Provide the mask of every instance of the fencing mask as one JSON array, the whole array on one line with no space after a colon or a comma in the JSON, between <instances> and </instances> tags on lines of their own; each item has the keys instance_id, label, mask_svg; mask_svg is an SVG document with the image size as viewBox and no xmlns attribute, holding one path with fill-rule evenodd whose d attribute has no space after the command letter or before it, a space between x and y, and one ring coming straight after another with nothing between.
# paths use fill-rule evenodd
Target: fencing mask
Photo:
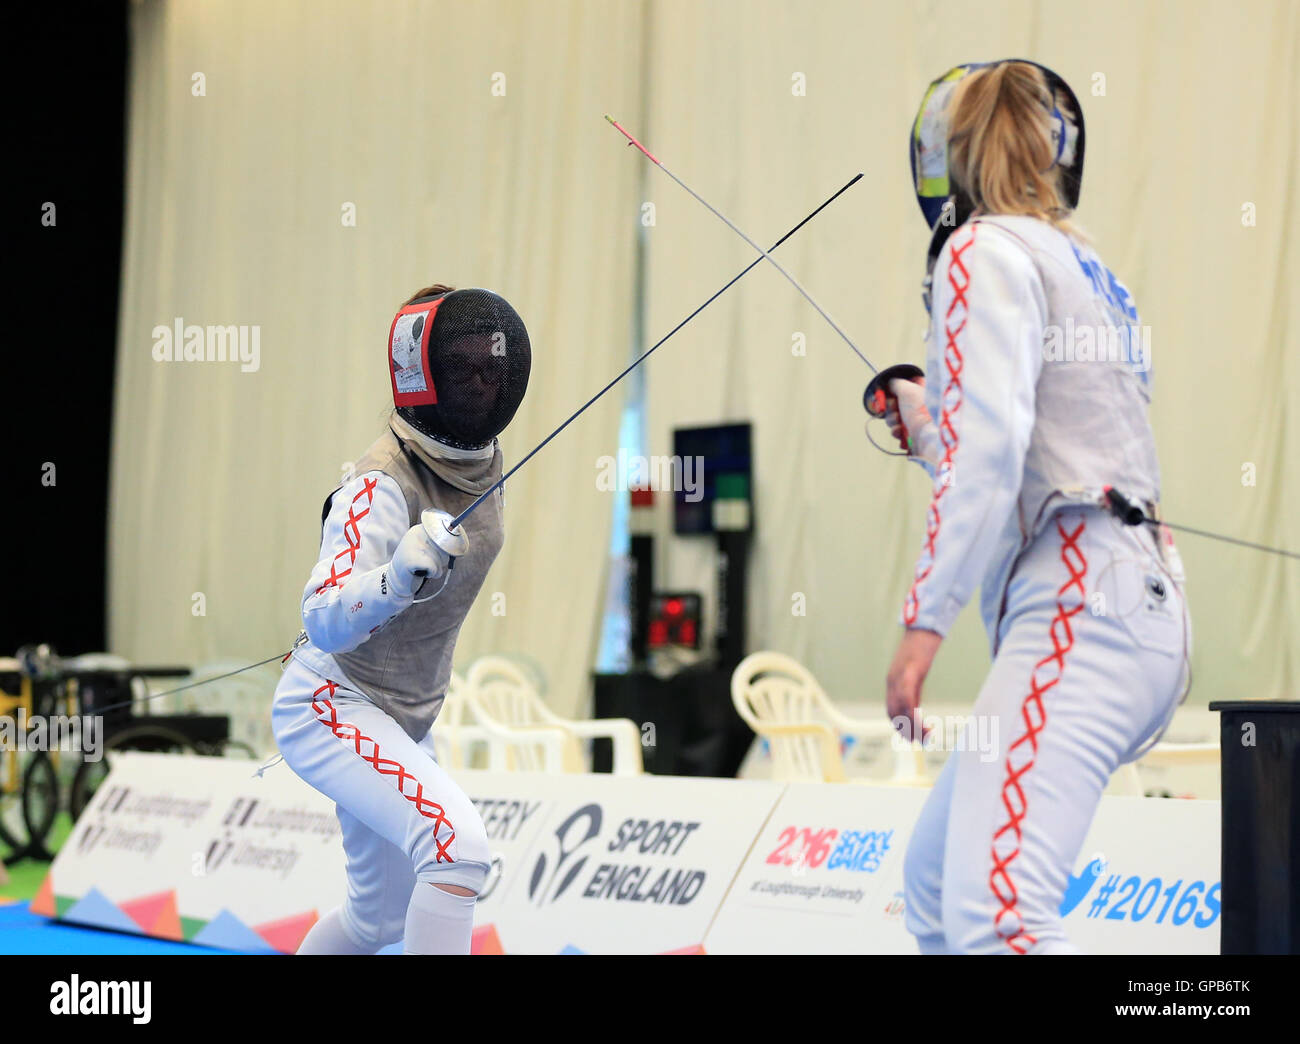
<instances>
[{"instance_id":1,"label":"fencing mask","mask_svg":"<svg viewBox=\"0 0 1300 1044\"><path fill-rule=\"evenodd\" d=\"M1064 202L1072 209L1078 206L1084 157L1085 137L1082 111L1074 92L1058 75L1037 63L1021 59L1008 59L995 63L968 63L954 67L929 85L911 130L909 148L915 192L927 224L933 231L928 260L932 266L949 234L969 218L973 208L971 202L950 180L948 157L949 123L947 109L953 90L959 81L977 70L1013 61L1034 66L1042 72L1051 96L1052 107L1049 111L1055 155L1054 166L1061 168L1060 183Z\"/></svg>"},{"instance_id":2,"label":"fencing mask","mask_svg":"<svg viewBox=\"0 0 1300 1044\"><path fill-rule=\"evenodd\" d=\"M422 433L451 446L469 449L484 447L510 423L525 394L531 367L531 345L522 319L503 298L485 289L471 288L416 300L398 311L390 330L389 351L394 404L399 414Z\"/></svg>"}]
</instances>

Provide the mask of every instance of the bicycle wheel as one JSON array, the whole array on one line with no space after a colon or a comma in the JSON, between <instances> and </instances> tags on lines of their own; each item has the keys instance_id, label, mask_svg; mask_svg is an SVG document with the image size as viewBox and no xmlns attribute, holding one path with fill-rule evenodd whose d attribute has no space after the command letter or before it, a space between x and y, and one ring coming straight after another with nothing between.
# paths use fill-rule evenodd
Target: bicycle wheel
<instances>
[{"instance_id":1,"label":"bicycle wheel","mask_svg":"<svg viewBox=\"0 0 1300 1044\"><path fill-rule=\"evenodd\" d=\"M240 740L228 739L222 745L220 753L222 757L232 757L253 760L261 760L263 756L259 754L250 744Z\"/></svg>"},{"instance_id":2,"label":"bicycle wheel","mask_svg":"<svg viewBox=\"0 0 1300 1044\"><path fill-rule=\"evenodd\" d=\"M44 848L44 842L54 824L59 808L59 784L55 767L48 753L39 752L30 761L24 773L21 804L23 820L28 837L29 854L42 858L50 858L50 853Z\"/></svg>"},{"instance_id":3,"label":"bicycle wheel","mask_svg":"<svg viewBox=\"0 0 1300 1044\"><path fill-rule=\"evenodd\" d=\"M250 745L240 740L226 739L213 742L199 742L194 745L195 753L205 756L233 758L251 760L260 760L260 756Z\"/></svg>"},{"instance_id":4,"label":"bicycle wheel","mask_svg":"<svg viewBox=\"0 0 1300 1044\"><path fill-rule=\"evenodd\" d=\"M82 761L73 778L69 796L69 810L74 822L80 817L111 769L112 755L126 750L168 753L183 753L193 749L190 742L182 733L170 728L139 723L112 736L107 742L103 757L97 762Z\"/></svg>"},{"instance_id":5,"label":"bicycle wheel","mask_svg":"<svg viewBox=\"0 0 1300 1044\"><path fill-rule=\"evenodd\" d=\"M22 819L21 763L17 753L0 751L0 861L14 862L26 855L28 848L27 831Z\"/></svg>"}]
</instances>

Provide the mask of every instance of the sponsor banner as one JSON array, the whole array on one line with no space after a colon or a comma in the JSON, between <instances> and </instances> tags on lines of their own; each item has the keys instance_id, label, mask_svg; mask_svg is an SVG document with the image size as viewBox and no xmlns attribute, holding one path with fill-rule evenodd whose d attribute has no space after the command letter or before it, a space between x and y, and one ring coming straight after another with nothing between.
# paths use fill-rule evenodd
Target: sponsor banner
<instances>
[{"instance_id":1,"label":"sponsor banner","mask_svg":"<svg viewBox=\"0 0 1300 1044\"><path fill-rule=\"evenodd\" d=\"M318 917L343 901L346 893L339 828L332 803L280 766L258 779L255 762L159 754L125 753L114 757L112 770L59 852L33 909L73 921L229 949L292 952Z\"/></svg>"},{"instance_id":2,"label":"sponsor banner","mask_svg":"<svg viewBox=\"0 0 1300 1044\"><path fill-rule=\"evenodd\" d=\"M902 921L902 861L912 828L929 790L854 784L790 784L758 837L704 942L709 953L740 953L855 954L916 952Z\"/></svg>"},{"instance_id":3,"label":"sponsor banner","mask_svg":"<svg viewBox=\"0 0 1300 1044\"><path fill-rule=\"evenodd\" d=\"M346 886L341 838L332 803L280 765L258 777L253 762L183 756L127 753L114 757L113 768L60 852L33 907L36 912L103 927L237 950L293 952L318 917L344 901ZM496 864L476 908L475 953L654 952L697 949L730 882L783 788L774 784L655 777L561 776L464 770L454 774L482 816Z\"/></svg>"},{"instance_id":4,"label":"sponsor banner","mask_svg":"<svg viewBox=\"0 0 1300 1044\"><path fill-rule=\"evenodd\" d=\"M520 842L506 857L501 880L484 905L506 953L652 953L697 950L712 919L760 829L784 789L781 785L730 780L578 775L524 777L466 770L456 776L483 812L489 801L537 804L537 810L519 821Z\"/></svg>"},{"instance_id":5,"label":"sponsor banner","mask_svg":"<svg viewBox=\"0 0 1300 1044\"><path fill-rule=\"evenodd\" d=\"M1069 939L1086 952L1160 954L1220 952L1220 861L1221 807L1218 801L1104 797L1071 877L1061 909Z\"/></svg>"},{"instance_id":6,"label":"sponsor banner","mask_svg":"<svg viewBox=\"0 0 1300 1044\"><path fill-rule=\"evenodd\" d=\"M916 952L903 923L902 864L910 833L929 791L856 784L777 784L731 780L506 773L466 770L454 774L481 814L497 865L476 908L475 953L611 953L700 952L853 953ZM112 770L59 853L32 910L96 926L241 951L292 952L319 916L343 902L346 888L341 840L333 805L281 764L258 778L254 762L133 752L114 757ZM1084 950L1102 953L1219 952L1219 802L1105 797L1072 875L1062 911L1070 936Z\"/></svg>"},{"instance_id":7,"label":"sponsor banner","mask_svg":"<svg viewBox=\"0 0 1300 1044\"><path fill-rule=\"evenodd\" d=\"M704 943L711 953L916 953L916 945L904 926L903 859L913 826L930 791L862 785L789 785L740 872ZM1086 952L1140 954L1219 953L1219 802L1103 797L1060 909L1070 940Z\"/></svg>"},{"instance_id":8,"label":"sponsor banner","mask_svg":"<svg viewBox=\"0 0 1300 1044\"><path fill-rule=\"evenodd\" d=\"M507 773L473 770L458 770L453 775L474 804L483 822L493 856L493 867L475 908L474 953L499 954L519 951L506 949L501 922L505 897L511 893L526 865L553 805L552 783L557 777L535 774ZM511 934L507 928L504 933L508 939Z\"/></svg>"}]
</instances>

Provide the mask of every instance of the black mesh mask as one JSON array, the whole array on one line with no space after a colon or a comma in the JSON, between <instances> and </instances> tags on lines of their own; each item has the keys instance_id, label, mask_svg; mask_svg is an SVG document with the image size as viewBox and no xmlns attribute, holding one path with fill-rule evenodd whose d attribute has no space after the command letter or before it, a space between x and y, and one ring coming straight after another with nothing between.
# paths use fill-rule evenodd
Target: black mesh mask
<instances>
[{"instance_id":1,"label":"black mesh mask","mask_svg":"<svg viewBox=\"0 0 1300 1044\"><path fill-rule=\"evenodd\" d=\"M483 289L469 288L415 301L399 310L390 330L389 355L395 405L399 414L423 434L454 447L471 449L486 446L510 423L526 392L531 366L531 347L523 320L501 296Z\"/></svg>"}]
</instances>

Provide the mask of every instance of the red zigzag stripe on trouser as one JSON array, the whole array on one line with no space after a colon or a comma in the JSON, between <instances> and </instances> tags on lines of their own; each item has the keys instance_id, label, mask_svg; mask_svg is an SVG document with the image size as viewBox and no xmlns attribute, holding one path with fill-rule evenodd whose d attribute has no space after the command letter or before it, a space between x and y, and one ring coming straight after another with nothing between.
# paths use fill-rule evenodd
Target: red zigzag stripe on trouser
<instances>
[{"instance_id":1,"label":"red zigzag stripe on trouser","mask_svg":"<svg viewBox=\"0 0 1300 1044\"><path fill-rule=\"evenodd\" d=\"M334 681L327 681L313 693L312 708L319 721L333 732L336 737L352 746L357 754L374 768L380 775L393 777L398 791L409 801L413 803L421 816L434 820L434 838L437 849L436 863L455 862L448 850L455 839L455 831L442 806L425 798L423 785L398 762L382 756L378 743L364 734L354 724L339 721L335 708L330 699L339 687ZM444 824L449 832L444 842L440 836ZM407 788L408 781L414 784L413 792ZM320 699L321 694L328 692L328 697Z\"/></svg>"},{"instance_id":2,"label":"red zigzag stripe on trouser","mask_svg":"<svg viewBox=\"0 0 1300 1044\"><path fill-rule=\"evenodd\" d=\"M1035 763L1039 736L1048 721L1042 698L1062 679L1067 655L1075 644L1071 620L1085 607L1087 562L1077 543L1087 524L1083 520L1069 533L1058 518L1056 527L1062 540L1060 556L1069 576L1057 593L1056 613L1049 630L1053 651L1035 665L1030 681L1030 691L1022 703L1021 712L1025 730L1008 749L1001 798L1008 819L994 833L992 844L993 867L989 879L989 885L1000 906L994 920L995 931L1014 953L1025 954L1036 942L1035 937L1025 931L1018 905L1018 893L1011 875L1012 865L1020 853L1023 823L1029 808L1022 782ZM1077 588L1078 602L1067 605L1064 597L1071 588Z\"/></svg>"}]
</instances>

